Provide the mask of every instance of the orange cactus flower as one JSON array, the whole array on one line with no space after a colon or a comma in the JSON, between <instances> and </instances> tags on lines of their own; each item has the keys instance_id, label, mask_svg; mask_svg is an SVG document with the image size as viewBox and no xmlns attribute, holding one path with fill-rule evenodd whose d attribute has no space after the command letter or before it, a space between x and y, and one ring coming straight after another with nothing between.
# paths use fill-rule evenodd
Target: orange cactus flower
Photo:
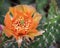
<instances>
[{"instance_id":1,"label":"orange cactus flower","mask_svg":"<svg viewBox=\"0 0 60 48\"><path fill-rule=\"evenodd\" d=\"M20 44L22 41L23 36L24 37L28 37L32 39L33 40L35 36L41 35L43 34L36 29L39 23L39 21L40 21L42 16L37 12L36 12L35 8L31 7L33 6L23 5L18 5L14 7L10 7L9 10L6 14L4 21L5 26L4 27L4 33L5 33L7 37L9 37L14 36L12 37L16 38L17 42L18 41L20 40Z\"/></svg>"}]
</instances>

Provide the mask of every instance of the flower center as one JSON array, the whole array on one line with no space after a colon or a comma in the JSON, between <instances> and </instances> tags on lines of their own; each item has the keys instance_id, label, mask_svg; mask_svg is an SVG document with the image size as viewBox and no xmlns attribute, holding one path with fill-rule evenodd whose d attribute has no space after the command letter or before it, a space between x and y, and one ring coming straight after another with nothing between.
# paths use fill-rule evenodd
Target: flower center
<instances>
[{"instance_id":1,"label":"flower center","mask_svg":"<svg viewBox=\"0 0 60 48\"><path fill-rule=\"evenodd\" d=\"M22 26L24 24L24 20L21 20L20 23Z\"/></svg>"},{"instance_id":2,"label":"flower center","mask_svg":"<svg viewBox=\"0 0 60 48\"><path fill-rule=\"evenodd\" d=\"M22 17L21 17L17 19L13 22L13 27L14 25L15 30L20 31L22 30L27 31L28 30L30 25L31 25L32 20L28 18L29 19L26 19Z\"/></svg>"}]
</instances>

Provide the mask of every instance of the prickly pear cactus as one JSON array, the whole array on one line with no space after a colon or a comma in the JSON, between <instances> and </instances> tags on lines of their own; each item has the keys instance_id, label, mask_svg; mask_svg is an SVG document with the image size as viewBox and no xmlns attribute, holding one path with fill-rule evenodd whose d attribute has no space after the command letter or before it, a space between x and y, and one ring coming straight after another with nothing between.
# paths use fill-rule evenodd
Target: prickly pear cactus
<instances>
[{"instance_id":1,"label":"prickly pear cactus","mask_svg":"<svg viewBox=\"0 0 60 48\"><path fill-rule=\"evenodd\" d=\"M48 14L48 15L47 19L43 14L43 18L41 22L43 22L39 25L41 26L38 26L38 30L39 28L45 30L45 33L40 37L39 38L38 42L37 40L38 44L36 43L33 43L36 45L37 44L36 48L40 48L38 47L43 48L47 48L54 42L59 41L60 37L60 29L59 31L60 25L60 20L59 22L60 16L57 5L55 0L51 0L50 5L49 3L50 6ZM40 9L39 6L39 5L42 6L42 4L38 3L37 6L38 4L38 8L36 9ZM38 2L40 1L38 0L37 0ZM41 10L38 11L41 12ZM43 12L42 15L44 12L43 10ZM35 47L34 46L34 48L35 48Z\"/></svg>"},{"instance_id":2,"label":"prickly pear cactus","mask_svg":"<svg viewBox=\"0 0 60 48\"><path fill-rule=\"evenodd\" d=\"M36 0L35 2L37 11L42 14L42 19L40 23L37 28L39 30L43 30L46 32L41 36L34 37L36 38L32 41L31 38L29 42L24 39L22 40L24 40L21 46L21 48L49 48L49 46L53 43L57 41L60 41L60 10L58 10L57 4L55 0L49 0L51 1L45 0ZM0 43L0 48L18 48L18 46L15 40L14 39L13 40L11 36L11 38L6 37L4 33L3 32L1 37L0 38L1 39L2 38L2 43ZM2 24L3 26L4 22L4 16L7 11L9 6L10 6L10 3L6 0L4 0L4 2L2 6L0 8L0 24ZM33 1L31 0L32 1L28 0L30 1L26 0L27 1L21 0L22 1L19 0L21 4L31 4ZM46 13L45 9L47 4L50 4L48 6L50 7L47 7L48 11ZM45 15L48 14L47 16ZM25 3L25 2L26 2L27 3Z\"/></svg>"}]
</instances>

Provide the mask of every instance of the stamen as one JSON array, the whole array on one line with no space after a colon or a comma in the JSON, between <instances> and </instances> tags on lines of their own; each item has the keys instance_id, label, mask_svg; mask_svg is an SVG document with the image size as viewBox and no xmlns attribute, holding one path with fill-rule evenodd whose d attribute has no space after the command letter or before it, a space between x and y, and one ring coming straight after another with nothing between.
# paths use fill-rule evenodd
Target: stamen
<instances>
[{"instance_id":1,"label":"stamen","mask_svg":"<svg viewBox=\"0 0 60 48\"><path fill-rule=\"evenodd\" d=\"M20 24L24 24L24 20L22 20L21 19Z\"/></svg>"},{"instance_id":2,"label":"stamen","mask_svg":"<svg viewBox=\"0 0 60 48\"><path fill-rule=\"evenodd\" d=\"M30 26L25 26L28 27Z\"/></svg>"},{"instance_id":3,"label":"stamen","mask_svg":"<svg viewBox=\"0 0 60 48\"><path fill-rule=\"evenodd\" d=\"M25 27L23 26L22 26L23 28Z\"/></svg>"},{"instance_id":4,"label":"stamen","mask_svg":"<svg viewBox=\"0 0 60 48\"><path fill-rule=\"evenodd\" d=\"M29 28L26 27L25 29L27 30Z\"/></svg>"}]
</instances>

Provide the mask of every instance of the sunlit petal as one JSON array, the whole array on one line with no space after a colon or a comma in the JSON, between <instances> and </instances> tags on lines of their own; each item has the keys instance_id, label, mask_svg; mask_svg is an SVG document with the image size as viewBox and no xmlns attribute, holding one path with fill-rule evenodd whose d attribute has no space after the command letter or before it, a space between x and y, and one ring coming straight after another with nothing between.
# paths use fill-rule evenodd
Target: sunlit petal
<instances>
[{"instance_id":1,"label":"sunlit petal","mask_svg":"<svg viewBox=\"0 0 60 48\"><path fill-rule=\"evenodd\" d=\"M34 12L36 12L35 8L34 8L31 6L26 5L22 5L22 8L25 13L29 14L29 16L32 16Z\"/></svg>"},{"instance_id":2,"label":"sunlit petal","mask_svg":"<svg viewBox=\"0 0 60 48\"><path fill-rule=\"evenodd\" d=\"M41 19L42 18L41 14L40 14L37 12L36 12L33 17L34 22L39 23L39 22Z\"/></svg>"}]
</instances>

